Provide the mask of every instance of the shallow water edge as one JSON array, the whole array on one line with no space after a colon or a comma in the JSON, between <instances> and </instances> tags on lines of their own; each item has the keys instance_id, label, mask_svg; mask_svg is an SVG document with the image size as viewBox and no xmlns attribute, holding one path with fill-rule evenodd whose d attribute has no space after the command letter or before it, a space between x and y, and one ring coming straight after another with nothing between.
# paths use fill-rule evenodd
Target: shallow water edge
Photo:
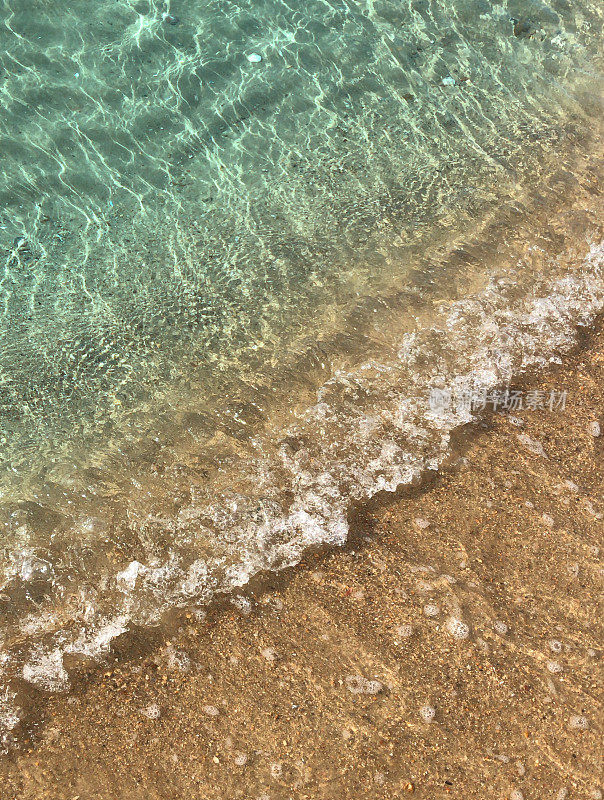
<instances>
[{"instance_id":1,"label":"shallow water edge","mask_svg":"<svg viewBox=\"0 0 604 800\"><path fill-rule=\"evenodd\" d=\"M152 652L133 642L81 691L47 698L45 726L37 730L35 746L2 761L1 799L60 800L77 794L111 800L144 793L153 800L206 796L225 798L267 795L271 798L352 796L382 800L411 793L420 798L488 800L509 796L596 798L599 787L599 722L597 690L601 640L597 619L603 505L602 438L593 435L593 423L602 421L604 345L601 323L584 329L579 343L561 363L528 375L513 387L523 391L569 390L565 412L541 410L491 414L463 443L460 463L433 476L432 485L360 505L353 521L355 541L341 549L306 559L281 576L266 575L261 590L209 611L205 620L185 619L181 630L173 626ZM526 440L543 444L545 456L527 447Z\"/></svg>"},{"instance_id":2,"label":"shallow water edge","mask_svg":"<svg viewBox=\"0 0 604 800\"><path fill-rule=\"evenodd\" d=\"M170 560L155 567L135 559L108 581L105 596L96 589L83 605L81 592L73 605L55 607L58 613L48 616L48 605L35 628L33 616L22 630L27 636L24 648L17 636L5 651L6 701L4 712L7 745L19 721L18 703L32 707L31 689L20 680L44 692L70 689L70 672L78 663L105 658L111 651L112 643L128 631L169 619L179 607L201 616L212 598L246 585L256 574L288 567L298 562L310 547L344 545L349 533L349 513L357 502L419 482L454 457L452 443L461 428L476 419L465 405L435 411L429 405L429 391L452 385L459 395L507 386L525 372L546 367L575 346L577 325L588 325L604 305L603 246L593 244L574 274L567 271L556 281L510 301L506 281L493 283L486 292L448 305L441 327L432 326L422 337L411 336L398 351L396 366L370 363L354 374L346 373L324 388L316 408L282 436L280 471L271 470L259 485L283 495L284 484L292 488L285 507L272 504L272 519L242 505L251 493L225 497L232 517L225 519L225 498L211 497L224 532L231 525L238 545L244 540L247 546L212 560ZM429 358L423 375L419 368L428 342L434 357L446 352L455 354L451 372L434 371ZM363 392L363 405L348 406L343 420L340 390ZM207 522L209 509L197 505L193 517L189 511L184 519L187 529ZM331 470L312 471L316 462L333 465ZM264 459L255 464L266 468L266 448L258 448ZM397 393L395 378L407 394ZM284 466L291 477L283 484ZM409 366L416 382L409 383ZM481 346L468 349L469 340Z\"/></svg>"}]
</instances>

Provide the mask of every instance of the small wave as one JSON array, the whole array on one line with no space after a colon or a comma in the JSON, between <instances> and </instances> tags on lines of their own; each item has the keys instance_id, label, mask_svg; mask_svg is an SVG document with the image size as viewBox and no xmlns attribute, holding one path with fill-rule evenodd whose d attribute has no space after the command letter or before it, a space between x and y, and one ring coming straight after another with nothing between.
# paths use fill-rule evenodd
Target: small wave
<instances>
[{"instance_id":1,"label":"small wave","mask_svg":"<svg viewBox=\"0 0 604 800\"><path fill-rule=\"evenodd\" d=\"M431 391L447 387L461 397L508 385L513 377L527 370L545 366L574 344L577 326L588 324L604 306L604 243L592 244L579 269L520 291L513 281L498 277L480 292L441 307L430 324L402 337L395 357L369 360L350 370L338 371L316 391L315 402L297 414L294 423L282 429L277 419L252 438L245 453L221 466L210 481L193 483L188 476L188 495L172 516L155 514L132 500L125 514L138 555L114 570L92 575L81 571L76 582L54 586L51 603L47 598L38 611L17 620L5 640L1 663L4 686L0 701L0 724L6 744L19 720L19 699L11 686L17 677L48 693L70 688L66 656L101 659L114 639L134 625L156 625L168 609L206 603L216 594L243 586L261 570L277 570L296 564L308 548L319 545L341 546L347 539L350 504L416 482L426 470L436 470L451 453L452 432L474 419L471 410L463 404L434 409L427 400ZM54 566L34 552L25 548L14 560L3 590L47 577ZM161 490L164 496L181 491L173 473ZM75 545L71 563L86 564L85 546Z\"/></svg>"}]
</instances>

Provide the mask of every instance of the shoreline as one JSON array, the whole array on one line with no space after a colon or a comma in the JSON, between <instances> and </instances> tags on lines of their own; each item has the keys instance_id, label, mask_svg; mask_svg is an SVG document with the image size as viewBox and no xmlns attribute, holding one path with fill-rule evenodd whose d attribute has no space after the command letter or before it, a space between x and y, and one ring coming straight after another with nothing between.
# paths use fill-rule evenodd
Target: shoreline
<instances>
[{"instance_id":1,"label":"shoreline","mask_svg":"<svg viewBox=\"0 0 604 800\"><path fill-rule=\"evenodd\" d=\"M18 504L4 508L8 533L6 582L16 584L5 595L0 732L1 741L20 718L22 703L39 703L34 689L64 691L84 662L125 646L116 640L137 625L152 627L196 598L208 603L213 595L241 585L256 572L295 563L308 547L343 544L348 534L349 509L359 498L409 483L448 458L448 435L470 418L463 407L434 413L427 401L428 390L447 380L473 387L505 385L528 365L546 364L550 351L566 352L576 324L587 321L602 306L600 202L593 182L595 165L590 152L574 180L573 193L558 203L532 201L538 210L537 218L517 209L495 220L476 222L480 232L485 226L491 234L456 247L454 238L442 257L461 283L449 300L437 299L438 291L418 291L423 279L417 274L417 303L408 307L403 289L381 307L365 308L373 326L360 332L369 349L362 359L342 348L341 361L323 363L324 342L318 342L308 359L322 370L310 380L307 370L299 370L305 390L286 403L244 393L217 418L184 414L180 435L156 441L139 460L124 456L128 479L118 471L91 475L78 467L65 492L53 484L50 496L33 497L31 510ZM23 531L34 558L24 550ZM556 176L556 185L562 186L569 178Z\"/></svg>"},{"instance_id":2,"label":"shoreline","mask_svg":"<svg viewBox=\"0 0 604 800\"><path fill-rule=\"evenodd\" d=\"M491 413L465 431L456 461L421 487L381 497L356 509L350 522L354 533L344 548L312 554L284 573L260 578L249 593L216 603L202 622L191 618L166 641L129 637L128 656L100 670L69 697L55 695L46 700L44 719L29 746L2 759L0 798L222 798L391 797L395 796L487 798L598 797L598 727L602 677L597 583L604 524L604 436L593 436L594 422L604 428L604 321L601 315L562 364L525 378L514 388L569 391L565 411L530 411Z\"/></svg>"}]
</instances>

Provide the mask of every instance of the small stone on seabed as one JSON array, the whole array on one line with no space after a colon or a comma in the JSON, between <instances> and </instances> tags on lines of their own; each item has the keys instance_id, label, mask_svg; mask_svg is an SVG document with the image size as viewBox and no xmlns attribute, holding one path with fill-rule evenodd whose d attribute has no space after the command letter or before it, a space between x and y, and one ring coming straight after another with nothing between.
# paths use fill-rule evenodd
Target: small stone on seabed
<instances>
[{"instance_id":1,"label":"small stone on seabed","mask_svg":"<svg viewBox=\"0 0 604 800\"><path fill-rule=\"evenodd\" d=\"M468 625L458 618L452 616L448 618L445 626L447 631L453 638L460 639L465 639L469 637L470 630Z\"/></svg>"},{"instance_id":2,"label":"small stone on seabed","mask_svg":"<svg viewBox=\"0 0 604 800\"><path fill-rule=\"evenodd\" d=\"M141 709L141 713L145 716L150 719L158 719L161 713L158 704L149 704L149 705Z\"/></svg>"},{"instance_id":3,"label":"small stone on seabed","mask_svg":"<svg viewBox=\"0 0 604 800\"><path fill-rule=\"evenodd\" d=\"M517 438L533 453L547 458L547 455L542 444L538 441L531 438L525 434L519 434Z\"/></svg>"},{"instance_id":4,"label":"small stone on seabed","mask_svg":"<svg viewBox=\"0 0 604 800\"><path fill-rule=\"evenodd\" d=\"M186 652L176 649L172 647L168 647L166 653L167 664L169 668L186 672L190 671L191 667L191 662L189 657Z\"/></svg>"},{"instance_id":5,"label":"small stone on seabed","mask_svg":"<svg viewBox=\"0 0 604 800\"><path fill-rule=\"evenodd\" d=\"M442 79L442 84L446 86L450 86L455 85L456 82L454 78L450 76L447 76Z\"/></svg>"},{"instance_id":6,"label":"small stone on seabed","mask_svg":"<svg viewBox=\"0 0 604 800\"><path fill-rule=\"evenodd\" d=\"M261 654L266 660L272 663L277 660L277 652L272 648L268 647L261 650Z\"/></svg>"},{"instance_id":7,"label":"small stone on seabed","mask_svg":"<svg viewBox=\"0 0 604 800\"><path fill-rule=\"evenodd\" d=\"M574 715L570 717L569 724L570 727L577 730L586 730L589 726L589 722L585 716L579 715Z\"/></svg>"},{"instance_id":8,"label":"small stone on seabed","mask_svg":"<svg viewBox=\"0 0 604 800\"><path fill-rule=\"evenodd\" d=\"M383 689L383 684L377 680L369 680L359 675L352 676L347 676L345 680L348 690L353 694L363 694L376 695Z\"/></svg>"},{"instance_id":9,"label":"small stone on seabed","mask_svg":"<svg viewBox=\"0 0 604 800\"><path fill-rule=\"evenodd\" d=\"M436 712L435 708L429 705L421 706L419 713L424 722L429 723L433 722L435 718Z\"/></svg>"},{"instance_id":10,"label":"small stone on seabed","mask_svg":"<svg viewBox=\"0 0 604 800\"><path fill-rule=\"evenodd\" d=\"M413 633L413 627L409 624L402 624L396 628L396 633L399 637L404 638L409 638Z\"/></svg>"},{"instance_id":11,"label":"small stone on seabed","mask_svg":"<svg viewBox=\"0 0 604 800\"><path fill-rule=\"evenodd\" d=\"M589 425L589 430L592 436L597 437L601 436L601 427L599 422L597 421L592 421Z\"/></svg>"},{"instance_id":12,"label":"small stone on seabed","mask_svg":"<svg viewBox=\"0 0 604 800\"><path fill-rule=\"evenodd\" d=\"M252 63L258 63L262 61L262 56L256 53L249 53L247 57L248 61Z\"/></svg>"},{"instance_id":13,"label":"small stone on seabed","mask_svg":"<svg viewBox=\"0 0 604 800\"><path fill-rule=\"evenodd\" d=\"M523 800L524 796L522 792L519 790L514 790L510 793L509 798L509 800Z\"/></svg>"}]
</instances>

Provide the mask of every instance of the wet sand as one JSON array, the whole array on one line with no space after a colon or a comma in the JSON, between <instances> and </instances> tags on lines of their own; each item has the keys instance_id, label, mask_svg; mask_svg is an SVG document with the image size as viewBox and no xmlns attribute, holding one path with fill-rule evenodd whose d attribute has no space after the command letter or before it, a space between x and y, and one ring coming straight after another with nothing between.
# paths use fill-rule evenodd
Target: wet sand
<instances>
[{"instance_id":1,"label":"wet sand","mask_svg":"<svg viewBox=\"0 0 604 800\"><path fill-rule=\"evenodd\" d=\"M519 390L568 391L566 410L493 413L464 434L456 462L422 486L356 510L353 539L345 550L311 555L296 569L264 579L252 594L214 608L204 620L191 617L168 637L150 643L147 635L123 643L125 654L88 678L70 697L35 698L45 719L33 728L28 743L0 763L0 798L26 800L203 799L300 800L304 798L520 798L600 798L602 669L601 545L604 528L604 436L596 434L604 424L604 326L601 319L564 363L518 384Z\"/></svg>"}]
</instances>

